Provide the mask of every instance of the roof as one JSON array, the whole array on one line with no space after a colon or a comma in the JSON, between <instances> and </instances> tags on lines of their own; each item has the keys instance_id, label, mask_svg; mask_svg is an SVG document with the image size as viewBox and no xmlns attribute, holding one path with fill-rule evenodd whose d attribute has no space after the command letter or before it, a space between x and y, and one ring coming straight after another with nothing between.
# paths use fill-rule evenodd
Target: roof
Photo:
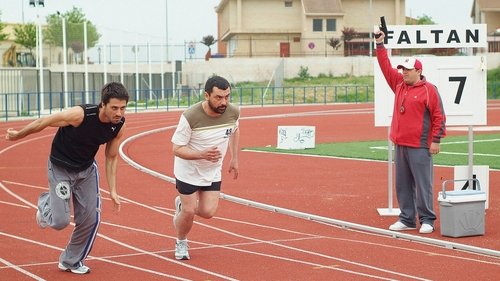
<instances>
[{"instance_id":1,"label":"roof","mask_svg":"<svg viewBox=\"0 0 500 281\"><path fill-rule=\"evenodd\" d=\"M475 4L474 2L471 13L471 16L474 16L476 5L479 10L484 12L489 11L495 11L500 12L500 1L496 0L475 0Z\"/></svg>"},{"instance_id":2,"label":"roof","mask_svg":"<svg viewBox=\"0 0 500 281\"><path fill-rule=\"evenodd\" d=\"M496 0L476 0L476 1L481 9L482 10L496 10L496 11L500 10L500 1Z\"/></svg>"},{"instance_id":3,"label":"roof","mask_svg":"<svg viewBox=\"0 0 500 281\"><path fill-rule=\"evenodd\" d=\"M331 0L327 2L329 2L326 6L324 0L302 0L303 7L304 9L304 14L306 15L317 14L323 14L321 15L328 14L344 14L343 8L342 7L341 0Z\"/></svg>"}]
</instances>

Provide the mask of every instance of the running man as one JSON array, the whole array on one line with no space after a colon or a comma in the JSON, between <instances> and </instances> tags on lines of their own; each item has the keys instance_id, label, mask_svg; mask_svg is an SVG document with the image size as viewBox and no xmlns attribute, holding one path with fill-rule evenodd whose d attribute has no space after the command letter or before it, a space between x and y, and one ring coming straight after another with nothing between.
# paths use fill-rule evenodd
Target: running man
<instances>
[{"instance_id":1,"label":"running man","mask_svg":"<svg viewBox=\"0 0 500 281\"><path fill-rule=\"evenodd\" d=\"M214 216L217 209L221 187L222 167L224 157L229 146L231 157L229 168L229 173L233 172L233 179L237 178L239 173L238 158L239 132L239 107L232 105L229 101L231 90L229 83L226 79L219 76L213 76L206 81L205 88L205 100L194 105L185 111L180 118L178 126L172 138L174 158L174 174L176 178L176 185L179 195L175 199L176 212L173 218L173 222L177 235L175 250L175 258L179 260L190 260L187 236L192 227L195 215L208 219Z\"/></svg>"},{"instance_id":2,"label":"running man","mask_svg":"<svg viewBox=\"0 0 500 281\"><path fill-rule=\"evenodd\" d=\"M120 208L120 200L116 190L116 173L120 140L124 133L125 125L124 113L129 99L129 94L122 84L115 82L110 82L103 87L101 93L101 103L97 105L87 104L73 107L67 110L39 118L18 131L11 128L7 129L6 140L15 141L43 130L48 127L59 127L53 140L48 165L49 192L42 193L38 200L38 209L36 215L36 220L41 229L49 226L57 230L63 230L70 222L70 198L73 202L75 228L66 248L59 257L59 269L77 274L85 274L90 272L90 268L82 264L90 252L95 239L100 221L101 204L99 188L99 174L97 164L94 158L101 144L106 144L105 151L105 169L111 197L117 212Z\"/></svg>"}]
</instances>

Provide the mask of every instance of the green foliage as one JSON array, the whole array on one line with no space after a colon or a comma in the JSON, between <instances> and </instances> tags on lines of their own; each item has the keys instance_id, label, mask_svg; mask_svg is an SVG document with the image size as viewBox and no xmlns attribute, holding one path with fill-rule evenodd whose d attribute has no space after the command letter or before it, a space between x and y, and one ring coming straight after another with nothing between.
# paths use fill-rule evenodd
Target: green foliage
<instances>
[{"instance_id":1,"label":"green foliage","mask_svg":"<svg viewBox=\"0 0 500 281\"><path fill-rule=\"evenodd\" d=\"M28 24L16 26L14 29L14 34L16 38L15 43L19 44L29 49L30 53L32 53L32 51L36 46L36 25L33 23L28 23Z\"/></svg>"},{"instance_id":2,"label":"green foliage","mask_svg":"<svg viewBox=\"0 0 500 281\"><path fill-rule=\"evenodd\" d=\"M298 75L299 79L302 79L303 80L311 78L311 76L310 76L308 67L306 67L300 66L299 72Z\"/></svg>"},{"instance_id":3,"label":"green foliage","mask_svg":"<svg viewBox=\"0 0 500 281\"><path fill-rule=\"evenodd\" d=\"M3 33L3 29L5 28L5 24L1 21L1 17L0 20L0 42L6 40L7 38L7 34ZM1 15L1 10L0 12L0 17Z\"/></svg>"},{"instance_id":4,"label":"green foliage","mask_svg":"<svg viewBox=\"0 0 500 281\"><path fill-rule=\"evenodd\" d=\"M500 83L500 67L499 67L495 69L488 70L487 75L487 81L489 82L493 82Z\"/></svg>"},{"instance_id":5,"label":"green foliage","mask_svg":"<svg viewBox=\"0 0 500 281\"><path fill-rule=\"evenodd\" d=\"M81 55L84 49L84 22L87 22L87 48L91 48L95 46L101 36L97 31L96 26L86 19L85 15L80 8L73 7L72 10L60 15L56 14L51 14L46 17L48 27L44 32L44 38L46 42L63 47L62 22L62 17L66 18L66 37L67 47L69 47L77 54ZM80 62L83 63L83 59L80 55Z\"/></svg>"},{"instance_id":6,"label":"green foliage","mask_svg":"<svg viewBox=\"0 0 500 281\"><path fill-rule=\"evenodd\" d=\"M333 77L332 73L330 73L327 75L323 73L319 73L321 74L318 74L318 78L320 79L329 78L333 78Z\"/></svg>"},{"instance_id":7,"label":"green foliage","mask_svg":"<svg viewBox=\"0 0 500 281\"><path fill-rule=\"evenodd\" d=\"M431 25L436 24L431 17L425 14L421 15L423 16L417 18L416 20L411 18L407 20L406 24L409 25Z\"/></svg>"},{"instance_id":8,"label":"green foliage","mask_svg":"<svg viewBox=\"0 0 500 281\"><path fill-rule=\"evenodd\" d=\"M7 35L3 33L3 29L5 28L5 24L1 21L1 10L0 13L0 41L3 41L7 39Z\"/></svg>"},{"instance_id":9,"label":"green foliage","mask_svg":"<svg viewBox=\"0 0 500 281\"><path fill-rule=\"evenodd\" d=\"M240 87L260 87L265 85L263 83L248 81L243 81L241 82L234 83L236 84L231 86L235 88Z\"/></svg>"},{"instance_id":10,"label":"green foliage","mask_svg":"<svg viewBox=\"0 0 500 281\"><path fill-rule=\"evenodd\" d=\"M426 25L437 24L433 21L432 17L429 16L425 14L422 16L417 18L417 25Z\"/></svg>"},{"instance_id":11,"label":"green foliage","mask_svg":"<svg viewBox=\"0 0 500 281\"><path fill-rule=\"evenodd\" d=\"M210 49L210 45L211 46L217 42L217 41L212 35L208 35L203 37L201 42L199 42L205 45Z\"/></svg>"},{"instance_id":12,"label":"green foliage","mask_svg":"<svg viewBox=\"0 0 500 281\"><path fill-rule=\"evenodd\" d=\"M487 95L488 99L496 99L500 98L500 67L499 67L495 69L488 70L487 75Z\"/></svg>"}]
</instances>

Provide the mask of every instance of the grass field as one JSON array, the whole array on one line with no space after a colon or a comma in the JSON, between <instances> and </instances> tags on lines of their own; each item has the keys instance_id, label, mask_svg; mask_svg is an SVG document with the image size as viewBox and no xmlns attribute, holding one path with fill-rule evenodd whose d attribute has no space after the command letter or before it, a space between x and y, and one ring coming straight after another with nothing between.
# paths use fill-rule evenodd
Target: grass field
<instances>
[{"instance_id":1,"label":"grass field","mask_svg":"<svg viewBox=\"0 0 500 281\"><path fill-rule=\"evenodd\" d=\"M380 160L387 161L388 157L388 140L380 140L378 141L351 142L339 143L328 143L316 144L314 149L304 149L298 150L278 149L275 147L268 147L248 148L247 150L274 152L296 154L303 154L327 156ZM473 165L488 165L490 169L500 169L500 134L491 134L489 135L474 135L473 150ZM467 136L454 136L444 138L441 143L441 151L438 155L434 156L434 164L441 165L455 166L460 165L468 165L469 151L469 145Z\"/></svg>"}]
</instances>

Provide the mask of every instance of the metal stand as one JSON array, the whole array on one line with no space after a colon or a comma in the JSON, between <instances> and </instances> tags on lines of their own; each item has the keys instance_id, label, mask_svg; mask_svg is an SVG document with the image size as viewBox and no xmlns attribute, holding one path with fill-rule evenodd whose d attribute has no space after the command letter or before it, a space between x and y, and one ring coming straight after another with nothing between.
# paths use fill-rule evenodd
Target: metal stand
<instances>
[{"instance_id":1,"label":"metal stand","mask_svg":"<svg viewBox=\"0 0 500 281\"><path fill-rule=\"evenodd\" d=\"M390 127L388 127L388 208L377 208L379 215L384 216L397 216L401 213L399 208L393 208L393 180L392 182L393 176L393 167L392 169L393 155L392 153L393 149L393 145L389 137L390 131Z\"/></svg>"}]
</instances>

